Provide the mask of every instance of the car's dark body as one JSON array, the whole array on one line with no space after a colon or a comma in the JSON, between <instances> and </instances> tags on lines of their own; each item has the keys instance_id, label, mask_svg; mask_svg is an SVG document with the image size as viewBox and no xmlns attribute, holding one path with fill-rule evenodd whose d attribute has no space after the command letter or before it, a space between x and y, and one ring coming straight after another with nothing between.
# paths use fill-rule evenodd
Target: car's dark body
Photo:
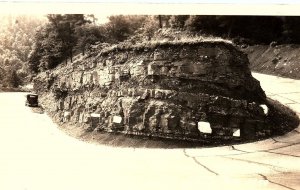
<instances>
[{"instance_id":1,"label":"car's dark body","mask_svg":"<svg viewBox=\"0 0 300 190\"><path fill-rule=\"evenodd\" d=\"M31 107L38 107L38 95L36 94L27 94L26 97L26 101L25 105Z\"/></svg>"}]
</instances>

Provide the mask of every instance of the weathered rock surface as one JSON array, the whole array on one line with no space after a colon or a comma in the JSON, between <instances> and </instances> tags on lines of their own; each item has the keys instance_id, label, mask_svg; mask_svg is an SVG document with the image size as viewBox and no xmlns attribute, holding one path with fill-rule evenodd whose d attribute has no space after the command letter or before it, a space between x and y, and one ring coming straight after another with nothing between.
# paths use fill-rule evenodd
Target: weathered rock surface
<instances>
[{"instance_id":1,"label":"weathered rock surface","mask_svg":"<svg viewBox=\"0 0 300 190\"><path fill-rule=\"evenodd\" d=\"M93 130L169 138L205 141L236 139L253 139L270 135L271 131L268 122L268 114L266 110L266 97L257 80L252 77L249 69L247 56L229 44L222 42L198 42L196 43L171 43L149 46L135 46L128 48L117 47L106 51L97 51L74 62L56 69L49 73L42 73L36 77L34 88L40 96L41 103L55 120L61 122L67 122L71 125L77 125L88 130Z\"/></svg>"}]
</instances>

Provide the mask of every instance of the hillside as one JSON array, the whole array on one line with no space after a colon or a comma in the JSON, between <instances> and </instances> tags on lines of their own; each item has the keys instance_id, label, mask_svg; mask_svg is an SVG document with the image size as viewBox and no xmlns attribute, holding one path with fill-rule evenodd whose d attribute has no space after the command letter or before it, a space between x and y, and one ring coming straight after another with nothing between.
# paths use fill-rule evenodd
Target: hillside
<instances>
[{"instance_id":1,"label":"hillside","mask_svg":"<svg viewBox=\"0 0 300 190\"><path fill-rule=\"evenodd\" d=\"M1 23L0 32L0 91L2 90L9 91L13 89L17 90L18 86L25 84L30 81L28 75L30 75L28 67L28 57L34 48L34 36L38 28L42 27L46 20L42 16L38 17L34 17L29 15L24 15L4 14L0 16Z\"/></svg>"},{"instance_id":2,"label":"hillside","mask_svg":"<svg viewBox=\"0 0 300 190\"><path fill-rule=\"evenodd\" d=\"M259 45L249 46L246 48L242 49L242 51L248 54L250 65L250 70L261 73L279 76L297 79L300 79L300 45L296 44L287 44L277 45Z\"/></svg>"},{"instance_id":3,"label":"hillside","mask_svg":"<svg viewBox=\"0 0 300 190\"><path fill-rule=\"evenodd\" d=\"M272 122L272 117L276 117L278 110L266 97L257 80L252 77L248 66L249 62L246 55L239 51L231 44L224 41L196 41L194 42L172 42L141 44L126 46L120 44L112 47L95 49L85 56L78 56L73 63L63 64L53 70L40 73L35 79L34 89L40 96L40 100L43 106L56 122L68 128L75 126L72 130L80 130L81 135L88 133L99 133L131 135L152 138L158 138L211 144L264 138L278 133L278 129L283 127Z\"/></svg>"}]
</instances>

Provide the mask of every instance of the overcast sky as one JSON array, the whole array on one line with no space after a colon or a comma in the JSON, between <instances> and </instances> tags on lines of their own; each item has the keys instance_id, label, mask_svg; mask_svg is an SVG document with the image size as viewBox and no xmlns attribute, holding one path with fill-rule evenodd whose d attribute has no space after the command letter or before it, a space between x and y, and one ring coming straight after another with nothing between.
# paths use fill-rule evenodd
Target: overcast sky
<instances>
[{"instance_id":1,"label":"overcast sky","mask_svg":"<svg viewBox=\"0 0 300 190\"><path fill-rule=\"evenodd\" d=\"M291 16L293 15L300 16L300 0L240 0L109 0L46 0L42 1L38 0L0 0L0 14L20 13L27 14L72 14L76 13L81 14L95 14L100 19L101 15L104 19L107 15L124 14L173 14L206 15L286 15Z\"/></svg>"},{"instance_id":2,"label":"overcast sky","mask_svg":"<svg viewBox=\"0 0 300 190\"><path fill-rule=\"evenodd\" d=\"M250 0L252 1L246 0L108 0L60 0L44 0L43 2L84 2L82 3L91 2L103 2L110 3L114 2L121 3L127 2L132 3L233 3L252 4L263 4L267 3L284 4L300 4L300 0ZM0 2L41 2L40 0L0 0Z\"/></svg>"}]
</instances>

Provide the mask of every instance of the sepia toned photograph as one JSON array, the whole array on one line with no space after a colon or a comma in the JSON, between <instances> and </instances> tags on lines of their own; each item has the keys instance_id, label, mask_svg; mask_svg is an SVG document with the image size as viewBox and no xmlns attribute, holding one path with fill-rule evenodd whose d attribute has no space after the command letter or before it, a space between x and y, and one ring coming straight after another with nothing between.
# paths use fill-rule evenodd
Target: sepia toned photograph
<instances>
[{"instance_id":1,"label":"sepia toned photograph","mask_svg":"<svg viewBox=\"0 0 300 190\"><path fill-rule=\"evenodd\" d=\"M300 189L300 129L300 17L295 12L275 14L250 14L240 15L238 10L229 15L225 5L224 12L212 9L211 14L201 11L187 10L170 12L159 5L142 5L146 8L139 10L124 3L105 7L101 4L94 5L83 3L73 10L47 9L36 8L31 12L29 5L16 5L12 2L11 12L4 9L0 17L0 190L70 190L129 189L154 190L213 189L244 190L248 189L271 190ZM61 9L69 4L58 4ZM32 3L41 7L47 4Z\"/></svg>"}]
</instances>

